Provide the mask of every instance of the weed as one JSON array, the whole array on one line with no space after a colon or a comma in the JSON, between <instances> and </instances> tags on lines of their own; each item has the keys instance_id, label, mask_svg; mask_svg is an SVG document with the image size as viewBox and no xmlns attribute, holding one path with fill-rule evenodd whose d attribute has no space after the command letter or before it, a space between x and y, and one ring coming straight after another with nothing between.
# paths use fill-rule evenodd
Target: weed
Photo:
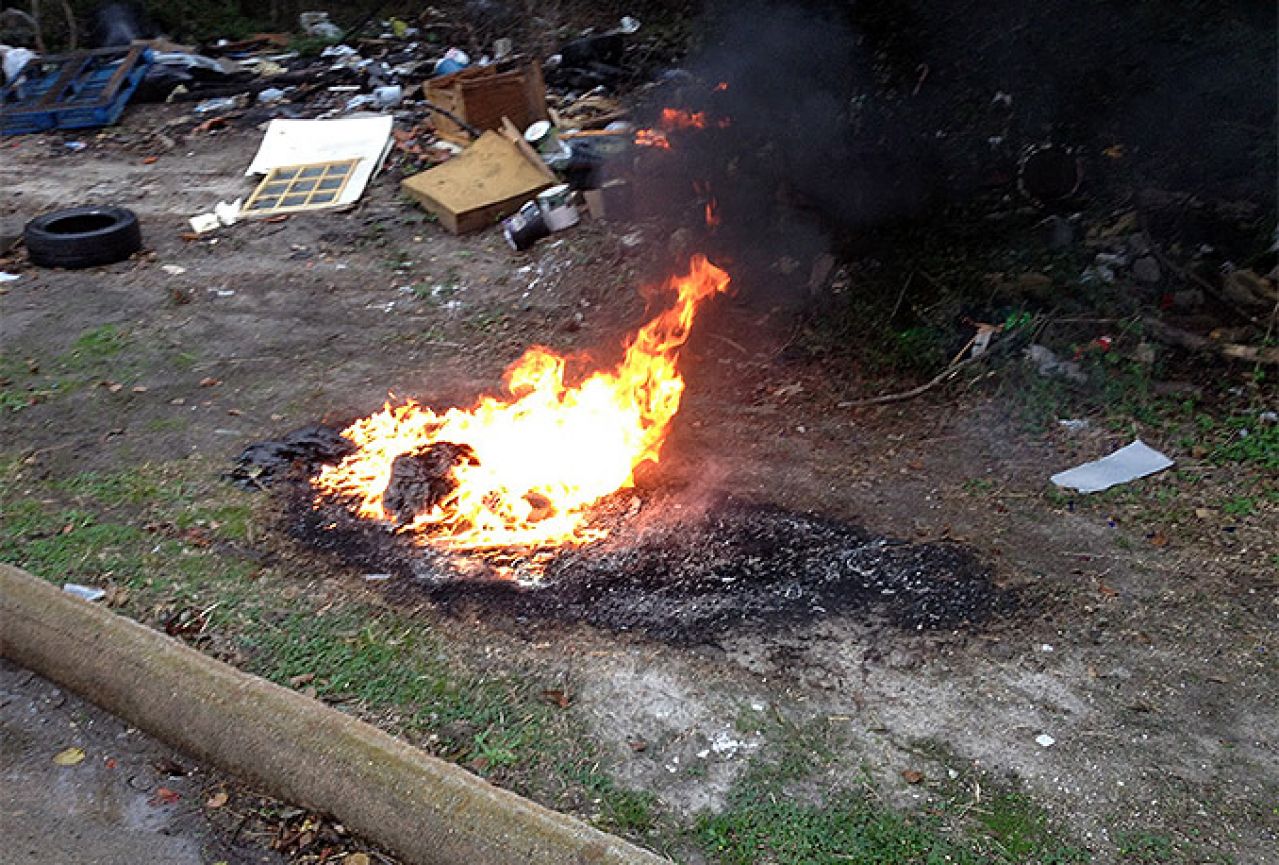
<instances>
[{"instance_id":1,"label":"weed","mask_svg":"<svg viewBox=\"0 0 1279 865\"><path fill-rule=\"evenodd\" d=\"M655 821L656 796L646 791L620 789L609 784L600 796L600 825L607 830L633 836L646 834L653 828Z\"/></svg>"},{"instance_id":2,"label":"weed","mask_svg":"<svg viewBox=\"0 0 1279 865\"><path fill-rule=\"evenodd\" d=\"M987 801L982 809L976 811L976 819L981 824L1007 860L1016 863L1035 862L1051 865L1086 861L1086 856L1082 851L1064 844L1055 835L1049 827L1045 813L1026 796L1016 792L1004 792L996 794Z\"/></svg>"},{"instance_id":3,"label":"weed","mask_svg":"<svg viewBox=\"0 0 1279 865\"><path fill-rule=\"evenodd\" d=\"M1115 839L1118 854L1121 862L1133 865L1158 865L1169 861L1176 851L1176 846L1170 837L1143 831L1130 832L1118 833Z\"/></svg>"},{"instance_id":4,"label":"weed","mask_svg":"<svg viewBox=\"0 0 1279 865\"><path fill-rule=\"evenodd\" d=\"M131 343L128 335L115 325L106 324L84 331L72 344L68 351L59 356L58 361L61 367L69 371L91 371L99 369L122 352Z\"/></svg>"},{"instance_id":5,"label":"weed","mask_svg":"<svg viewBox=\"0 0 1279 865\"><path fill-rule=\"evenodd\" d=\"M1221 508L1223 513L1233 516L1249 516L1253 514L1257 511L1257 502L1253 497L1247 496L1236 496L1224 502Z\"/></svg>"}]
</instances>

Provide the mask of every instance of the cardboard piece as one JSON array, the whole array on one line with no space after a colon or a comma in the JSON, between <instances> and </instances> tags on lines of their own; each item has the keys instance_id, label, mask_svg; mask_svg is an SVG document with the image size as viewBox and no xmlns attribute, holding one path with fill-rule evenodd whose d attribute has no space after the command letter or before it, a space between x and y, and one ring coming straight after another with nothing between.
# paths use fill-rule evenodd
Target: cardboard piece
<instances>
[{"instance_id":1,"label":"cardboard piece","mask_svg":"<svg viewBox=\"0 0 1279 865\"><path fill-rule=\"evenodd\" d=\"M634 205L632 188L626 180L615 179L607 182L597 189L587 190L583 193L589 212L593 218L606 221L611 220L627 220L633 216Z\"/></svg>"},{"instance_id":2,"label":"cardboard piece","mask_svg":"<svg viewBox=\"0 0 1279 865\"><path fill-rule=\"evenodd\" d=\"M391 146L392 116L369 117L328 120L271 120L257 154L246 172L247 176L268 174L272 169L352 160L359 161L337 200L331 203L335 207L343 207L355 203L362 195L369 181L380 167Z\"/></svg>"},{"instance_id":3,"label":"cardboard piece","mask_svg":"<svg viewBox=\"0 0 1279 865\"><path fill-rule=\"evenodd\" d=\"M521 131L509 118L504 116L501 122L501 130L504 136L516 146L530 163L536 167L546 178L554 184L559 184L559 179L547 165L540 155L525 139Z\"/></svg>"},{"instance_id":4,"label":"cardboard piece","mask_svg":"<svg viewBox=\"0 0 1279 865\"><path fill-rule=\"evenodd\" d=\"M553 184L538 167L531 163L517 146L497 132L486 132L469 148L449 161L402 181L402 190L427 210L437 215L443 225L456 235L485 228L519 209L522 205Z\"/></svg>"}]
</instances>

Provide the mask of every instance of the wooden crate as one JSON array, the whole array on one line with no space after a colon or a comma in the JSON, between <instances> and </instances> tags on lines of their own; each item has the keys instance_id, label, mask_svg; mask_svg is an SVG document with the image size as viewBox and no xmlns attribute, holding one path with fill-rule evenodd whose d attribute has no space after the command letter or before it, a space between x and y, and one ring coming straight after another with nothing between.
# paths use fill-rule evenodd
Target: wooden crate
<instances>
[{"instance_id":1,"label":"wooden crate","mask_svg":"<svg viewBox=\"0 0 1279 865\"><path fill-rule=\"evenodd\" d=\"M471 126L481 130L500 130L503 116L507 117L522 130L532 123L547 118L545 87L539 63L535 60L527 61L514 59L503 64L468 68L452 74L427 81L423 86L426 100L456 115ZM470 137L461 126L439 113L432 113L432 123L440 137L459 143L469 142Z\"/></svg>"}]
</instances>

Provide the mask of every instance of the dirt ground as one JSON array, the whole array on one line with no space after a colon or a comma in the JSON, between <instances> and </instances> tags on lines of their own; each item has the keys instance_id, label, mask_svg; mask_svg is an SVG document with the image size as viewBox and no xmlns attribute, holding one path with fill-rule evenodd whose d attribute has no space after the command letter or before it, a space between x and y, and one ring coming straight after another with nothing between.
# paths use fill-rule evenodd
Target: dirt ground
<instances>
[{"instance_id":1,"label":"dirt ground","mask_svg":"<svg viewBox=\"0 0 1279 865\"><path fill-rule=\"evenodd\" d=\"M1172 838L1186 861L1279 862L1279 586L1274 575L1279 534L1273 502L1247 515L1226 515L1208 496L1230 481L1228 470L1157 440L1199 484L1178 501L1202 496L1203 517L1116 495L1092 505L1046 494L1048 475L1128 442L1132 428L1030 435L976 372L966 391L870 410L839 409L848 384L818 364L789 355L787 313L730 299L707 311L685 355L689 388L661 467L664 478L684 478L690 494L715 491L835 516L905 540L945 540L969 546L1027 600L1021 612L961 633L901 633L852 617L822 619L684 649L574 626L468 621L443 625L496 659L528 659L574 683L573 711L600 744L614 776L681 814L722 807L776 717L822 721L836 732L840 751L821 784L864 783L887 803L911 808L962 789L979 808L983 784L1008 783L1028 794L1100 862L1120 861L1120 837L1148 831ZM26 136L0 148L0 216L27 218L61 205L111 202L137 211L148 251L127 263L80 273L24 268L0 297L0 339L8 363L38 369L105 324L128 336L128 346L96 374L106 385L56 391L3 417L4 450L37 460L48 477L198 457L229 466L244 445L319 419L337 422L377 409L389 392L437 405L464 404L498 386L502 369L529 344L608 352L643 316L637 286L660 270L668 240L656 227L586 225L522 254L511 253L496 230L456 239L398 196L393 177L375 180L357 211L238 225L201 240L183 240L187 217L249 191L243 174L260 136L252 127L193 137L162 153L128 143L180 110L163 106L131 109L123 126L72 154L57 137ZM315 567L356 592L362 575L318 557ZM1185 487L1184 475L1169 473L1143 483L1146 489ZM636 230L645 241L636 248L621 239ZM907 783L902 770L922 772L923 783Z\"/></svg>"}]
</instances>

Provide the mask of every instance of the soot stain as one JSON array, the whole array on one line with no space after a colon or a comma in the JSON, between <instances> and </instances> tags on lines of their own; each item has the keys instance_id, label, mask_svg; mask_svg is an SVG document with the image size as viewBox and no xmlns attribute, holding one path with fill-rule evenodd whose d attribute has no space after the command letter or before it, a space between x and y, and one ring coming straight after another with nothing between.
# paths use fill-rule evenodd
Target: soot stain
<instances>
[{"instance_id":1,"label":"soot stain","mask_svg":"<svg viewBox=\"0 0 1279 865\"><path fill-rule=\"evenodd\" d=\"M607 538L594 544L542 552L537 559L540 577L533 585L500 576L503 565L528 559L514 554L453 554L425 546L384 526L354 517L338 502L315 502L306 483L295 483L286 494L289 532L298 540L366 571L391 574L386 591L400 601L428 599L447 613L477 612L533 621L583 622L608 631L639 633L674 645L710 642L741 632L765 632L830 616L858 615L871 624L911 631L964 630L1015 609L1016 592L997 586L991 570L970 550L956 543L910 543L875 534L840 520L724 496L683 516L675 500L657 493L644 501L629 491L602 504L599 522L611 527Z\"/></svg>"}]
</instances>

